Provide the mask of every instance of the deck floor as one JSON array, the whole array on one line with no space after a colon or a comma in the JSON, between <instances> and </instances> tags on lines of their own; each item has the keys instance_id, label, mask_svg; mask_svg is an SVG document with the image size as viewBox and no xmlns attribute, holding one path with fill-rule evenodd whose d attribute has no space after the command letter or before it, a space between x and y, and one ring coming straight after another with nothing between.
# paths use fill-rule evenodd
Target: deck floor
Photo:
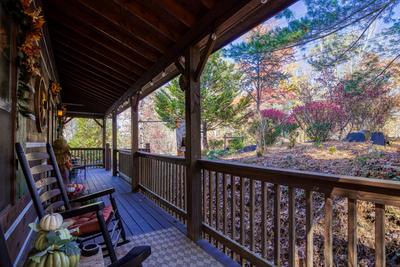
<instances>
[{"instance_id":1,"label":"deck floor","mask_svg":"<svg viewBox=\"0 0 400 267\"><path fill-rule=\"evenodd\" d=\"M177 229L182 233L186 235L186 227L181 223L141 193L132 193L130 184L122 178L117 176L112 176L111 173L102 169L88 169L87 177L86 181L82 175L79 175L77 181L87 184L91 192L95 192L107 188L114 187L116 191L114 195L125 227L126 233L128 237L143 236L157 231L161 233L165 230L173 228ZM233 260L213 247L206 240L201 240L195 243L198 246L212 257L225 266L238 266ZM105 197L104 202L108 201Z\"/></svg>"},{"instance_id":2,"label":"deck floor","mask_svg":"<svg viewBox=\"0 0 400 267\"><path fill-rule=\"evenodd\" d=\"M103 169L88 169L87 180L82 180L83 183L88 185L90 191L95 192L107 188L114 187L116 191L115 198L128 236L138 235L151 232L175 227L184 232L185 232L184 226L170 215L140 193L132 193L130 184L120 177L111 175L111 172L108 172Z\"/></svg>"}]
</instances>

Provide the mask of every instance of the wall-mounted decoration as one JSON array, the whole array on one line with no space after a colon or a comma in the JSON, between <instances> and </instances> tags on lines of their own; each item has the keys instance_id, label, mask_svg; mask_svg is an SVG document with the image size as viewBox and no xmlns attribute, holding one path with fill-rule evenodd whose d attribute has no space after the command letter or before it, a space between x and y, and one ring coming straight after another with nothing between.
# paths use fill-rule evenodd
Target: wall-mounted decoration
<instances>
[{"instance_id":1,"label":"wall-mounted decoration","mask_svg":"<svg viewBox=\"0 0 400 267\"><path fill-rule=\"evenodd\" d=\"M32 0L23 0L19 1L13 0L5 0L1 2L2 6L13 19L18 28L18 36L17 40L18 46L18 69L17 108L19 113L24 116L33 118L34 116L30 105L33 91L31 85L30 87L31 77L40 76L40 48L39 44L42 37L41 29L45 22L41 8L35 8L32 4Z\"/></svg>"},{"instance_id":2,"label":"wall-mounted decoration","mask_svg":"<svg viewBox=\"0 0 400 267\"><path fill-rule=\"evenodd\" d=\"M50 90L53 97L57 97L59 93L60 93L62 89L60 85L60 84L57 83L53 81L50 81Z\"/></svg>"},{"instance_id":3,"label":"wall-mounted decoration","mask_svg":"<svg viewBox=\"0 0 400 267\"><path fill-rule=\"evenodd\" d=\"M36 124L38 132L42 133L44 128L47 126L47 113L48 105L47 92L43 78L38 77L36 80L35 87L34 108Z\"/></svg>"},{"instance_id":4,"label":"wall-mounted decoration","mask_svg":"<svg viewBox=\"0 0 400 267\"><path fill-rule=\"evenodd\" d=\"M0 108L9 112L11 111L11 90L15 80L16 66L14 62L15 54L16 49L13 47L17 44L14 39L12 26L13 27L11 18L6 11L4 7L0 5Z\"/></svg>"}]
</instances>

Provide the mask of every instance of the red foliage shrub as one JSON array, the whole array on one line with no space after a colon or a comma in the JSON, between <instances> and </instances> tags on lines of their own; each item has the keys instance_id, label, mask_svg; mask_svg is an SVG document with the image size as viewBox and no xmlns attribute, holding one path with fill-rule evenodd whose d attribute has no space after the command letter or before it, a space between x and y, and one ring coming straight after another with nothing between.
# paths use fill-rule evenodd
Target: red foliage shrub
<instances>
[{"instance_id":1,"label":"red foliage shrub","mask_svg":"<svg viewBox=\"0 0 400 267\"><path fill-rule=\"evenodd\" d=\"M304 104L306 105L299 106L293 109L292 115L300 127L305 130L308 136L315 142L320 142L325 141L340 127L338 127L345 118L345 114L339 105L331 102L323 101L315 101Z\"/></svg>"}]
</instances>

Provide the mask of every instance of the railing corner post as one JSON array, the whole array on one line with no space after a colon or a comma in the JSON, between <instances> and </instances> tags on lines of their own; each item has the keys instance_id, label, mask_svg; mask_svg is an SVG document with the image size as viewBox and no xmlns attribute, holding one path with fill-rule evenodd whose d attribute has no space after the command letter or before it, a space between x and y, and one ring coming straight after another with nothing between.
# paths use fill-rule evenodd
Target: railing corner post
<instances>
[{"instance_id":1,"label":"railing corner post","mask_svg":"<svg viewBox=\"0 0 400 267\"><path fill-rule=\"evenodd\" d=\"M187 226L189 239L196 240L201 239L202 217L202 213L201 178L201 171L198 160L201 159L201 140L200 127L201 123L200 98L200 82L195 78L195 74L200 61L200 49L196 46L192 46L187 51L185 63L186 88L185 89L185 106L186 144L186 153L185 151L187 174L187 192Z\"/></svg>"},{"instance_id":2,"label":"railing corner post","mask_svg":"<svg viewBox=\"0 0 400 267\"><path fill-rule=\"evenodd\" d=\"M139 154L138 156L139 148L139 129L138 125L139 121L138 110L138 102L139 95L137 95L131 98L131 147L132 167L131 165L132 171L131 184L133 192L137 192L139 189Z\"/></svg>"}]
</instances>

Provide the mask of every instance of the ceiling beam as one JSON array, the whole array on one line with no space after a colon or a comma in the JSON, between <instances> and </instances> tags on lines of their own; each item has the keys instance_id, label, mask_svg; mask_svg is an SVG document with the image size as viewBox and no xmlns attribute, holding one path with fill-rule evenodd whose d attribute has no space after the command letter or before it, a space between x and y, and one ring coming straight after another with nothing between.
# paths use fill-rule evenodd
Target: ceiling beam
<instances>
[{"instance_id":1,"label":"ceiling beam","mask_svg":"<svg viewBox=\"0 0 400 267\"><path fill-rule=\"evenodd\" d=\"M67 110L66 114L71 117L74 118L103 118L105 114L101 113L83 112L75 111L69 111Z\"/></svg>"},{"instance_id":2,"label":"ceiling beam","mask_svg":"<svg viewBox=\"0 0 400 267\"><path fill-rule=\"evenodd\" d=\"M260 4L260 0L251 0L247 5L234 16L225 22L219 27L222 30L218 31L217 30L218 38L216 42L214 51L219 49L223 47L236 39L241 35L249 31L261 23L269 19L285 9L299 0L280 0L268 1L264 4Z\"/></svg>"}]
</instances>

